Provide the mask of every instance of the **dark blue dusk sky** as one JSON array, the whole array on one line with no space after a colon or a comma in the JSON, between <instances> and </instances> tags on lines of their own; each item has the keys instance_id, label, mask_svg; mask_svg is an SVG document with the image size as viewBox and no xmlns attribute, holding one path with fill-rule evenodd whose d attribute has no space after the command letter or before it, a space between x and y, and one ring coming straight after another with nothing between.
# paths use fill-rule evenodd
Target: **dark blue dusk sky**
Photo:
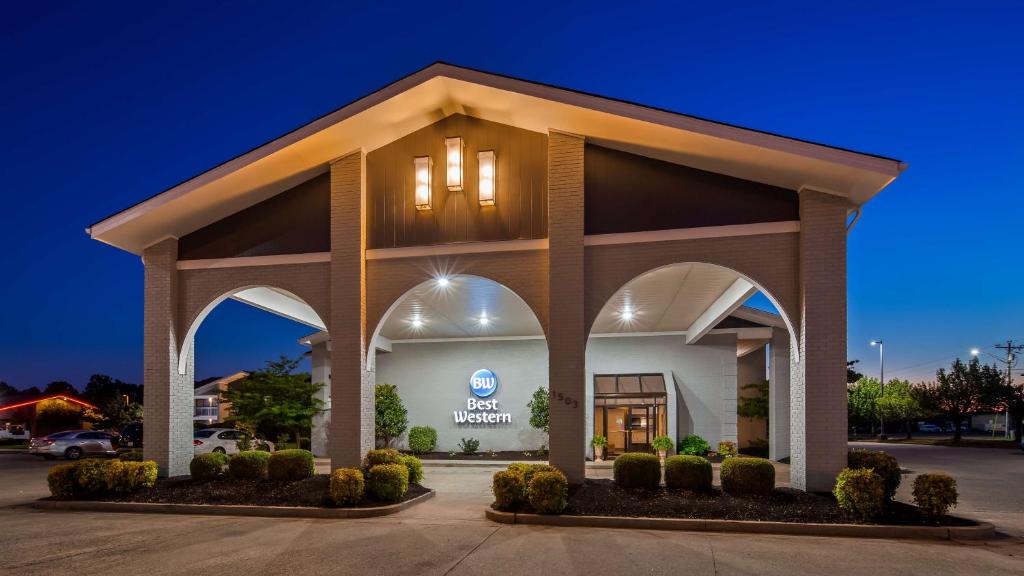
<instances>
[{"instance_id":1,"label":"dark blue dusk sky","mask_svg":"<svg viewBox=\"0 0 1024 576\"><path fill-rule=\"evenodd\" d=\"M289 2L5 3L0 14L1 109L0 160L0 379L20 388L64 379L80 386L95 372L142 382L142 267L138 257L88 239L85 226L439 59L825 143L895 157L911 164L902 177L867 205L849 240L849 357L862 359L861 369L876 374L877 357L867 341L882 336L887 343L887 375L926 379L956 355L1011 337L1024 338L1024 266L1022 262L1024 135L1024 4L1017 2L703 2L641 3L422 2L400 7L386 2ZM294 340L309 329L230 302L215 311L199 331L197 377L260 366L265 358L301 352Z\"/></svg>"}]
</instances>

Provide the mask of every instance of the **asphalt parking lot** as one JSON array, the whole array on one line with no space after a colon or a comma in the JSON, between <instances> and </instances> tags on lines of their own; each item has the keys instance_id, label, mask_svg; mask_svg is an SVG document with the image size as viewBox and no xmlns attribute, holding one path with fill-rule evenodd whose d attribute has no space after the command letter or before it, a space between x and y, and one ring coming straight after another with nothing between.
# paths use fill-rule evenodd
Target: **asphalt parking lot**
<instances>
[{"instance_id":1,"label":"asphalt parking lot","mask_svg":"<svg viewBox=\"0 0 1024 576\"><path fill-rule=\"evenodd\" d=\"M426 467L426 483L438 490L437 498L391 517L362 520L309 520L36 511L20 504L47 494L45 472L51 464L20 455L0 455L0 520L5 530L0 542L0 574L249 574L548 574L862 574L876 572L907 574L1024 574L1024 539L1008 536L989 543L866 540L834 538L515 526L496 525L483 518L483 510L490 502L488 479L496 468ZM997 465L1003 458L983 450L897 446L911 449L899 456L907 468L944 467L955 474L963 466L1019 474L1024 458ZM993 519L1024 512L1019 499L1002 500L985 474L966 474L961 480L962 501L961 510ZM945 454L951 449L968 454ZM995 503L1005 502L1001 512Z\"/></svg>"}]
</instances>

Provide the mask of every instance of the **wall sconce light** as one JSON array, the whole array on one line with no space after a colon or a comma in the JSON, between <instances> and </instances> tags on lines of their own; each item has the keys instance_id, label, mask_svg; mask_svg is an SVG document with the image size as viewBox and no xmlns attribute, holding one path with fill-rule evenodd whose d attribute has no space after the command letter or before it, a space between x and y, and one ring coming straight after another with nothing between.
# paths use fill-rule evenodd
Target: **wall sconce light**
<instances>
[{"instance_id":1,"label":"wall sconce light","mask_svg":"<svg viewBox=\"0 0 1024 576\"><path fill-rule=\"evenodd\" d=\"M449 191L459 191L463 190L463 141L461 137L447 137L445 141L447 164L447 187Z\"/></svg>"},{"instance_id":2,"label":"wall sconce light","mask_svg":"<svg viewBox=\"0 0 1024 576\"><path fill-rule=\"evenodd\" d=\"M479 203L483 206L490 206L495 204L496 177L495 152L492 150L478 152L479 178Z\"/></svg>"},{"instance_id":3,"label":"wall sconce light","mask_svg":"<svg viewBox=\"0 0 1024 576\"><path fill-rule=\"evenodd\" d=\"M431 182L432 162L429 156L414 158L415 190L415 204L417 210L427 210L431 208Z\"/></svg>"}]
</instances>

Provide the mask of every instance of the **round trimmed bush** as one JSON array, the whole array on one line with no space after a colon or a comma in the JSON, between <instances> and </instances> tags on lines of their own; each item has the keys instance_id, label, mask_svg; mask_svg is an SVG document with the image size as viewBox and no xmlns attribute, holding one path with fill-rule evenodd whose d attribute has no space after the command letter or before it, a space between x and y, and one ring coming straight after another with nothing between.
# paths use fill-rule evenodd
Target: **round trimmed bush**
<instances>
[{"instance_id":1,"label":"round trimmed bush","mask_svg":"<svg viewBox=\"0 0 1024 576\"><path fill-rule=\"evenodd\" d=\"M123 462L116 460L90 459L79 460L75 472L75 483L80 490L80 494L84 496L96 496L114 491L116 484L116 477L119 472L118 468Z\"/></svg>"},{"instance_id":2,"label":"round trimmed bush","mask_svg":"<svg viewBox=\"0 0 1024 576\"><path fill-rule=\"evenodd\" d=\"M370 468L366 476L366 491L377 500L388 502L397 502L404 496L408 489L409 481L409 470L404 464L378 464Z\"/></svg>"},{"instance_id":3,"label":"round trimmed bush","mask_svg":"<svg viewBox=\"0 0 1024 576\"><path fill-rule=\"evenodd\" d=\"M271 453L259 450L242 451L231 457L229 461L228 468L229 475L232 479L239 480L259 480L267 478L268 463Z\"/></svg>"},{"instance_id":4,"label":"round trimmed bush","mask_svg":"<svg viewBox=\"0 0 1024 576\"><path fill-rule=\"evenodd\" d=\"M377 449L368 451L366 457L366 468L368 469L378 465L387 464L401 464L401 455L396 449Z\"/></svg>"},{"instance_id":5,"label":"round trimmed bush","mask_svg":"<svg viewBox=\"0 0 1024 576\"><path fill-rule=\"evenodd\" d=\"M913 489L914 502L930 517L934 519L940 518L946 514L950 508L957 506L958 494L956 480L947 474L937 473L931 474L922 474L915 478Z\"/></svg>"},{"instance_id":6,"label":"round trimmed bush","mask_svg":"<svg viewBox=\"0 0 1024 576\"><path fill-rule=\"evenodd\" d=\"M203 482L214 480L223 476L227 465L230 459L226 454L220 453L213 452L195 455L190 463L190 473L193 480Z\"/></svg>"},{"instance_id":7,"label":"round trimmed bush","mask_svg":"<svg viewBox=\"0 0 1024 576\"><path fill-rule=\"evenodd\" d=\"M519 507L523 503L526 492L526 486L524 475L520 470L510 470L497 471L493 476L492 481L492 491L495 497L495 503L494 507L499 510L513 510Z\"/></svg>"},{"instance_id":8,"label":"round trimmed bush","mask_svg":"<svg viewBox=\"0 0 1024 576\"><path fill-rule=\"evenodd\" d=\"M299 481L313 476L315 472L314 456L310 451L299 449L287 449L271 453L267 463L267 477L273 481Z\"/></svg>"},{"instance_id":9,"label":"round trimmed bush","mask_svg":"<svg viewBox=\"0 0 1024 576\"><path fill-rule=\"evenodd\" d=\"M115 488L117 492L124 493L130 493L144 488L149 489L155 486L158 473L158 467L155 461L146 461L140 462L128 461L119 463L121 464L116 471Z\"/></svg>"},{"instance_id":10,"label":"round trimmed bush","mask_svg":"<svg viewBox=\"0 0 1024 576\"><path fill-rule=\"evenodd\" d=\"M553 471L539 471L534 474L528 485L527 495L530 505L538 514L556 514L562 512L567 505L568 482L562 471L555 470Z\"/></svg>"},{"instance_id":11,"label":"round trimmed bush","mask_svg":"<svg viewBox=\"0 0 1024 576\"><path fill-rule=\"evenodd\" d=\"M513 463L507 466L507 470L517 472L522 474L524 478L524 487L528 486L534 474L538 472L544 472L559 471L555 467L548 464L538 463Z\"/></svg>"},{"instance_id":12,"label":"round trimmed bush","mask_svg":"<svg viewBox=\"0 0 1024 576\"><path fill-rule=\"evenodd\" d=\"M885 492L884 479L870 469L855 469L845 468L838 474L833 493L840 508L854 514L864 520L870 520L878 516L883 511L885 500Z\"/></svg>"},{"instance_id":13,"label":"round trimmed bush","mask_svg":"<svg viewBox=\"0 0 1024 576\"><path fill-rule=\"evenodd\" d=\"M890 500L894 497L901 482L901 474L900 467L896 458L882 450L873 450L855 449L848 452L848 469L872 469L874 473L881 477L884 483L885 493L885 499Z\"/></svg>"},{"instance_id":14,"label":"round trimmed bush","mask_svg":"<svg viewBox=\"0 0 1024 576\"><path fill-rule=\"evenodd\" d=\"M710 491L712 487L713 471L711 463L705 457L689 455L676 455L665 459L665 483L667 488L701 492Z\"/></svg>"},{"instance_id":15,"label":"round trimmed bush","mask_svg":"<svg viewBox=\"0 0 1024 576\"><path fill-rule=\"evenodd\" d=\"M47 476L47 481L50 492L53 497L59 499L68 499L76 496L79 490L76 483L76 479L75 475L77 464L73 463L57 464L49 469Z\"/></svg>"},{"instance_id":16,"label":"round trimmed bush","mask_svg":"<svg viewBox=\"0 0 1024 576\"><path fill-rule=\"evenodd\" d=\"M657 488L661 479L661 468L658 456L646 453L624 453L615 459L613 465L613 476L616 484L624 488L637 488L653 490Z\"/></svg>"},{"instance_id":17,"label":"round trimmed bush","mask_svg":"<svg viewBox=\"0 0 1024 576\"><path fill-rule=\"evenodd\" d=\"M422 483L423 477L423 469L421 460L415 456L407 455L402 455L400 458L401 463L408 468L410 484L418 484Z\"/></svg>"},{"instance_id":18,"label":"round trimmed bush","mask_svg":"<svg viewBox=\"0 0 1024 576\"><path fill-rule=\"evenodd\" d=\"M677 454L704 456L709 452L710 446L708 442L698 435L694 434L690 434L679 440L677 444Z\"/></svg>"},{"instance_id":19,"label":"round trimmed bush","mask_svg":"<svg viewBox=\"0 0 1024 576\"><path fill-rule=\"evenodd\" d=\"M726 493L734 495L768 495L774 490L775 472L774 467L770 461L758 458L742 457L734 457L726 460L722 463L720 472L722 488Z\"/></svg>"},{"instance_id":20,"label":"round trimmed bush","mask_svg":"<svg viewBox=\"0 0 1024 576\"><path fill-rule=\"evenodd\" d=\"M434 451L437 441L437 434L436 430L428 426L413 426L408 433L408 443L410 451L416 454L425 454Z\"/></svg>"},{"instance_id":21,"label":"round trimmed bush","mask_svg":"<svg viewBox=\"0 0 1024 576\"><path fill-rule=\"evenodd\" d=\"M340 506L353 506L359 503L363 498L365 487L364 476L361 470L353 468L339 468L333 472L330 479L329 492L329 497L334 504Z\"/></svg>"}]
</instances>

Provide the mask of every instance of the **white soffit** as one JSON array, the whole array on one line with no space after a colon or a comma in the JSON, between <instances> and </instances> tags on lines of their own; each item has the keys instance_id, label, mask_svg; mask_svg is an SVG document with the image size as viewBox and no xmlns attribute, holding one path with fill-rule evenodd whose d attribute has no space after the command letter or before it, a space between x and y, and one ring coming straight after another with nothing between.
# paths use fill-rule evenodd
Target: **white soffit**
<instances>
[{"instance_id":1,"label":"white soffit","mask_svg":"<svg viewBox=\"0 0 1024 576\"><path fill-rule=\"evenodd\" d=\"M854 204L862 204L898 176L906 165L894 160L824 146L573 91L444 64L435 64L285 135L104 220L87 230L93 238L136 253L168 236L179 237L283 191L326 170L332 160L356 150L368 152L457 112L542 133L554 129L582 135L592 142L724 174L795 190L810 188L849 197Z\"/></svg>"},{"instance_id":2,"label":"white soffit","mask_svg":"<svg viewBox=\"0 0 1024 576\"><path fill-rule=\"evenodd\" d=\"M306 303L285 292L267 287L257 287L243 290L233 294L231 298L258 308L321 330L326 330L326 326L313 309Z\"/></svg>"}]
</instances>

